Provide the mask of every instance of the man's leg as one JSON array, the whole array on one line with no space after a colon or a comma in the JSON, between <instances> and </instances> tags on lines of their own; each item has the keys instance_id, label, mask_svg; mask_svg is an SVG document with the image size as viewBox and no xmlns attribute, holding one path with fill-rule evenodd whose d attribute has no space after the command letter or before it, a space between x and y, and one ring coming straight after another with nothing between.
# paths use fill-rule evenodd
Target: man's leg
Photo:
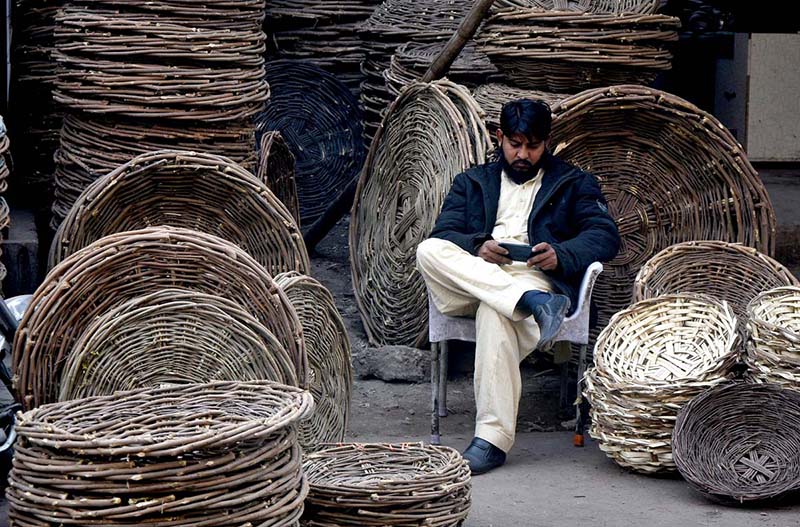
<instances>
[{"instance_id":1,"label":"man's leg","mask_svg":"<svg viewBox=\"0 0 800 527\"><path fill-rule=\"evenodd\" d=\"M431 238L422 242L417 248L417 268L425 280L434 302L442 313L450 315L463 315L469 313L463 312L466 302L471 303L473 313L475 300L487 304L507 318L520 321L528 315L515 309L519 300L525 292L531 289L526 282L507 272L499 265L490 263L465 251L453 243L445 240Z\"/></svg>"},{"instance_id":2,"label":"man's leg","mask_svg":"<svg viewBox=\"0 0 800 527\"><path fill-rule=\"evenodd\" d=\"M517 416L522 387L519 363L536 348L539 340L539 328L535 321L531 318L516 322L510 320L486 304L480 304L476 317L476 330L477 334L474 383L477 410L475 435L506 452L510 450L514 442Z\"/></svg>"}]
</instances>

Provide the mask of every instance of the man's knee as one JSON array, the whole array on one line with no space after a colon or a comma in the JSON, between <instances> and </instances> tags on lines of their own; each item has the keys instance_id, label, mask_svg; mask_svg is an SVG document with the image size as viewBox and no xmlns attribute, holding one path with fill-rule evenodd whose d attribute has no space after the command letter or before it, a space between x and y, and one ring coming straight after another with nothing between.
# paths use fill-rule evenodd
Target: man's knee
<instances>
[{"instance_id":1,"label":"man's knee","mask_svg":"<svg viewBox=\"0 0 800 527\"><path fill-rule=\"evenodd\" d=\"M437 261L441 258L443 249L448 242L445 240L434 238L428 238L419 244L417 248L416 255L417 267L421 270L429 269L433 266L435 266Z\"/></svg>"}]
</instances>

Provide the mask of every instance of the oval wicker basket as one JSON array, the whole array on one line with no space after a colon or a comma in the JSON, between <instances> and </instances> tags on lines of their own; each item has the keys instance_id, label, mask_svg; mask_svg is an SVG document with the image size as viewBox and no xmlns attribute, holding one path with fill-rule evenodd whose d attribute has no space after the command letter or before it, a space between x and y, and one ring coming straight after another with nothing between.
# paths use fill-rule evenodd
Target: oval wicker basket
<instances>
[{"instance_id":1,"label":"oval wicker basket","mask_svg":"<svg viewBox=\"0 0 800 527\"><path fill-rule=\"evenodd\" d=\"M295 179L295 158L279 131L263 132L259 144L257 178L268 187L290 212L296 224L300 226L300 212Z\"/></svg>"},{"instance_id":2,"label":"oval wicker basket","mask_svg":"<svg viewBox=\"0 0 800 527\"><path fill-rule=\"evenodd\" d=\"M302 338L302 327L290 302L263 267L240 248L218 237L177 227L157 227L115 234L102 238L64 260L51 271L35 293L15 336L14 347L15 388L19 400L28 408L56 400L65 359L85 329L94 319L126 301L166 288L179 288L221 296L238 303L274 334L293 359L301 387L307 384L307 360Z\"/></svg>"},{"instance_id":3,"label":"oval wicker basket","mask_svg":"<svg viewBox=\"0 0 800 527\"><path fill-rule=\"evenodd\" d=\"M615 86L585 92L563 100L553 107L554 116L551 144L561 158L596 175L622 236L622 249L599 278L593 294L598 307L598 327L603 328L613 314L629 305L635 278L641 266L661 250L680 242L695 240L717 240L740 243L770 255L774 253L776 220L767 192L741 147L730 133L716 118L674 95L641 86Z\"/></svg>"},{"instance_id":4,"label":"oval wicker basket","mask_svg":"<svg viewBox=\"0 0 800 527\"><path fill-rule=\"evenodd\" d=\"M788 388L800 390L800 287L790 286L777 288L761 293L752 300L747 309L748 344L746 361L749 367L748 376L752 381L773 383Z\"/></svg>"},{"instance_id":5,"label":"oval wicker basket","mask_svg":"<svg viewBox=\"0 0 800 527\"><path fill-rule=\"evenodd\" d=\"M427 340L427 296L424 282L415 267L417 247L430 233L455 176L472 166L484 162L489 145L488 134L483 124L479 108L466 89L446 80L429 83L412 83L391 106L373 142L356 191L349 234L352 278L356 301L370 342L374 343L415 346Z\"/></svg>"},{"instance_id":6,"label":"oval wicker basket","mask_svg":"<svg viewBox=\"0 0 800 527\"><path fill-rule=\"evenodd\" d=\"M272 333L236 303L222 297L179 289L163 289L152 294L133 299L109 310L91 322L67 356L62 375L59 401L99 395L109 395L119 391L170 384L208 383L214 381L246 381L269 380L292 386L298 385L293 359Z\"/></svg>"},{"instance_id":7,"label":"oval wicker basket","mask_svg":"<svg viewBox=\"0 0 800 527\"><path fill-rule=\"evenodd\" d=\"M314 405L309 393L293 387L265 382L223 382L150 388L47 405L18 416L14 463L7 492L10 519L14 525L185 525L297 525L308 489L302 470L302 453L296 441L296 423L310 414Z\"/></svg>"},{"instance_id":8,"label":"oval wicker basket","mask_svg":"<svg viewBox=\"0 0 800 527\"><path fill-rule=\"evenodd\" d=\"M682 476L695 488L711 499L728 504L756 503L796 495L800 490L800 459L798 455L800 432L800 393L769 384L759 385L737 383L715 388L699 395L680 410L673 434L674 459Z\"/></svg>"},{"instance_id":9,"label":"oval wicker basket","mask_svg":"<svg viewBox=\"0 0 800 527\"><path fill-rule=\"evenodd\" d=\"M267 73L272 89L271 97L263 112L256 117L259 132L280 131L296 159L295 174L302 224L309 224L314 222L360 171L366 154L362 136L362 114L357 101L350 91L331 74L309 63L298 61L279 60L268 63Z\"/></svg>"},{"instance_id":10,"label":"oval wicker basket","mask_svg":"<svg viewBox=\"0 0 800 527\"><path fill-rule=\"evenodd\" d=\"M291 302L303 327L303 336L309 364L309 388L315 400L315 413L300 426L300 442L306 452L315 450L325 443L343 442L346 431L350 407L353 378L350 341L342 318L335 304L333 296L325 286L311 277L292 272L278 275L275 280Z\"/></svg>"},{"instance_id":11,"label":"oval wicker basket","mask_svg":"<svg viewBox=\"0 0 800 527\"><path fill-rule=\"evenodd\" d=\"M331 446L307 456L304 465L310 488L304 520L306 525L318 527L333 527L342 525L381 526L433 525L451 527L462 525L469 512L471 500L471 477L467 462L453 448L419 444L345 444Z\"/></svg>"},{"instance_id":12,"label":"oval wicker basket","mask_svg":"<svg viewBox=\"0 0 800 527\"><path fill-rule=\"evenodd\" d=\"M698 293L710 296L729 303L742 323L747 319L747 307L751 300L761 292L781 286L800 285L800 281L782 264L755 249L739 244L716 241L691 241L670 246L655 255L642 266L634 282L634 302L666 294L677 293Z\"/></svg>"},{"instance_id":13,"label":"oval wicker basket","mask_svg":"<svg viewBox=\"0 0 800 527\"><path fill-rule=\"evenodd\" d=\"M298 227L287 209L266 186L247 171L227 158L205 153L175 150L160 150L138 156L88 186L74 204L55 236L50 253L50 267L54 266L72 254L103 237L114 233L161 225L184 227L218 236L239 246L250 254L272 274L293 270L305 272L309 269L308 255Z\"/></svg>"},{"instance_id":14,"label":"oval wicker basket","mask_svg":"<svg viewBox=\"0 0 800 527\"><path fill-rule=\"evenodd\" d=\"M736 347L738 340L735 315L727 304L721 304L709 297L677 293L642 301L615 315L597 339L595 351L595 366L587 373L585 394L592 405L592 426L589 434L600 441L600 448L620 465L644 473L668 472L674 470L670 440L677 410L703 390L728 380L737 358Z\"/></svg>"}]
</instances>

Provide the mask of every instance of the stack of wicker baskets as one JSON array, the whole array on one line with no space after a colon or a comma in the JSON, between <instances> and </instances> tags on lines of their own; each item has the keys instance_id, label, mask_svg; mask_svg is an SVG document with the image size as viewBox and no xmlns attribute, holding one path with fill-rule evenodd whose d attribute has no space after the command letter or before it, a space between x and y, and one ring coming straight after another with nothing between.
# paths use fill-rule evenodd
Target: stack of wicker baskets
<instances>
[{"instance_id":1,"label":"stack of wicker baskets","mask_svg":"<svg viewBox=\"0 0 800 527\"><path fill-rule=\"evenodd\" d=\"M55 401L58 396L66 363L82 335L95 320L127 302L167 288L176 288L223 297L235 302L272 334L291 359L299 386L306 386L308 369L300 322L292 305L265 268L239 247L215 236L177 227L155 227L107 235L66 258L52 269L34 295L15 336L14 353L17 398L28 408Z\"/></svg>"},{"instance_id":2,"label":"stack of wicker baskets","mask_svg":"<svg viewBox=\"0 0 800 527\"><path fill-rule=\"evenodd\" d=\"M691 485L712 500L728 504L756 504L771 500L794 497L800 492L800 459L798 455L800 432L800 393L772 384L759 385L736 383L709 390L691 401L679 413L673 436L674 457L678 470Z\"/></svg>"},{"instance_id":3,"label":"stack of wicker baskets","mask_svg":"<svg viewBox=\"0 0 800 527\"><path fill-rule=\"evenodd\" d=\"M427 297L424 282L415 267L417 247L430 233L455 175L474 165L484 162L489 145L488 134L483 124L479 109L467 90L446 80L429 83L413 83L389 108L382 126L372 145L357 189L350 228L350 248L353 288L364 325L371 343L419 346L427 339Z\"/></svg>"},{"instance_id":4,"label":"stack of wicker baskets","mask_svg":"<svg viewBox=\"0 0 800 527\"><path fill-rule=\"evenodd\" d=\"M50 266L54 266L67 257L106 235L158 225L172 225L216 235L241 247L273 274L288 271L308 272L309 265L307 252L298 228L289 212L264 184L242 167L224 157L191 151L164 150L151 152L138 156L92 183L79 197L60 226L51 247Z\"/></svg>"},{"instance_id":5,"label":"stack of wicker baskets","mask_svg":"<svg viewBox=\"0 0 800 527\"><path fill-rule=\"evenodd\" d=\"M309 63L297 61L281 60L271 62L266 69L271 88L271 98L265 109L256 118L259 132L280 131L296 160L295 180L298 194L301 220L305 225L313 223L361 170L366 152L362 137L362 114L356 98L335 76Z\"/></svg>"},{"instance_id":6,"label":"stack of wicker baskets","mask_svg":"<svg viewBox=\"0 0 800 527\"><path fill-rule=\"evenodd\" d=\"M775 241L775 215L764 185L734 137L716 118L674 95L642 86L615 86L582 92L555 105L551 144L561 158L595 175L599 181L623 240L621 250L598 280L594 295L599 310L599 327L603 327L614 313L630 304L634 280L641 266L657 253L676 243L693 240L716 240L741 243L768 255L773 254Z\"/></svg>"},{"instance_id":7,"label":"stack of wicker baskets","mask_svg":"<svg viewBox=\"0 0 800 527\"><path fill-rule=\"evenodd\" d=\"M201 6L187 0L167 0L154 3L144 3L127 0L76 0L60 11L57 17L55 58L59 66L54 98L73 114L65 125L57 158L56 190L53 227L57 226L81 191L96 178L108 172L135 153L162 148L200 148L232 158L236 162L252 164L255 150L253 125L250 118L260 111L269 94L265 73L264 53L266 36L263 32L264 0L250 0L232 3L226 0L208 0Z\"/></svg>"},{"instance_id":8,"label":"stack of wicker baskets","mask_svg":"<svg viewBox=\"0 0 800 527\"><path fill-rule=\"evenodd\" d=\"M473 96L485 114L485 122L488 129L493 136L500 126L500 117L503 105L512 101L524 98L543 101L552 107L565 97L560 94L535 90L528 90L500 83L487 83L479 86L473 90Z\"/></svg>"},{"instance_id":9,"label":"stack of wicker baskets","mask_svg":"<svg viewBox=\"0 0 800 527\"><path fill-rule=\"evenodd\" d=\"M410 43L400 46L392 57L389 66L384 72L387 90L395 98L405 86L422 78L444 47L444 41L432 44ZM486 56L477 50L474 44L468 42L446 73L447 78L451 81L465 86L471 89L490 81L501 79L499 73Z\"/></svg>"},{"instance_id":10,"label":"stack of wicker baskets","mask_svg":"<svg viewBox=\"0 0 800 527\"><path fill-rule=\"evenodd\" d=\"M523 88L572 93L585 89L615 84L650 84L660 72L671 68L672 55L667 46L678 38L679 19L663 15L630 13L597 13L574 11L556 11L531 8L513 7L496 11L487 21L479 37L480 47L513 84Z\"/></svg>"},{"instance_id":11,"label":"stack of wicker baskets","mask_svg":"<svg viewBox=\"0 0 800 527\"><path fill-rule=\"evenodd\" d=\"M322 444L340 442L344 440L349 415L353 378L350 343L342 317L335 305L333 296L327 288L313 278L294 272L278 274L274 280L287 296L292 304L302 325L309 366L309 388L315 400L315 414L300 427L300 442L306 452L318 449Z\"/></svg>"},{"instance_id":12,"label":"stack of wicker baskets","mask_svg":"<svg viewBox=\"0 0 800 527\"><path fill-rule=\"evenodd\" d=\"M310 488L302 523L305 527L370 526L380 527L422 525L434 525L444 527L456 527L462 525L468 514L471 501L471 479L468 465L458 452L448 447L430 446L419 444L346 444L327 448L308 455L304 465Z\"/></svg>"},{"instance_id":13,"label":"stack of wicker baskets","mask_svg":"<svg viewBox=\"0 0 800 527\"><path fill-rule=\"evenodd\" d=\"M519 7L528 8L535 8L549 10L600 13L631 13L650 14L655 13L661 4L661 0L497 0L494 5L495 8Z\"/></svg>"},{"instance_id":14,"label":"stack of wicker baskets","mask_svg":"<svg viewBox=\"0 0 800 527\"><path fill-rule=\"evenodd\" d=\"M640 302L618 313L598 338L595 350L595 367L587 373L585 393L592 405L592 425L590 434L600 442L600 448L620 465L644 473L668 472L674 470L671 436L677 413L681 406L703 391L727 380L737 359L736 346L737 341L736 318L728 304L718 304L709 297L686 295L667 295Z\"/></svg>"},{"instance_id":15,"label":"stack of wicker baskets","mask_svg":"<svg viewBox=\"0 0 800 527\"><path fill-rule=\"evenodd\" d=\"M364 131L367 144L372 140L381 122L381 118L394 98L388 90L384 77L384 71L389 67L392 56L401 45L408 43L426 43L447 42L474 3L470 0L385 0L374 12L369 19L360 26L359 33L366 51L366 58L362 67L364 75L360 96L364 114Z\"/></svg>"},{"instance_id":16,"label":"stack of wicker baskets","mask_svg":"<svg viewBox=\"0 0 800 527\"><path fill-rule=\"evenodd\" d=\"M310 394L299 389L264 381L249 383L210 383L139 390L48 405L21 415L17 423L18 440L7 495L11 525L98 524L113 526L169 525L296 525L302 514L308 487L302 468L302 453L296 439L298 421L307 417L314 407Z\"/></svg>"},{"instance_id":17,"label":"stack of wicker baskets","mask_svg":"<svg viewBox=\"0 0 800 527\"><path fill-rule=\"evenodd\" d=\"M748 347L746 361L749 367L748 375L753 382L777 384L789 388L800 390L800 287L790 286L776 288L762 293L753 299L747 308Z\"/></svg>"},{"instance_id":18,"label":"stack of wicker baskets","mask_svg":"<svg viewBox=\"0 0 800 527\"><path fill-rule=\"evenodd\" d=\"M357 32L358 25L369 17L382 0L269 0L267 7L267 15L265 29L274 48L273 52L280 58L308 61L328 71L347 86L357 98L362 80L361 65L365 57L365 51Z\"/></svg>"}]
</instances>

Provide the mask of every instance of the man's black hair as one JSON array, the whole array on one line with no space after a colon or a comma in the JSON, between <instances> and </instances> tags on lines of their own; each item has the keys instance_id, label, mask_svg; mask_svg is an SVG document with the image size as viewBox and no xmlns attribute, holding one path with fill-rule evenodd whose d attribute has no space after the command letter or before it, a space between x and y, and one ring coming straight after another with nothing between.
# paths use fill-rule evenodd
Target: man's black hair
<instances>
[{"instance_id":1,"label":"man's black hair","mask_svg":"<svg viewBox=\"0 0 800 527\"><path fill-rule=\"evenodd\" d=\"M550 106L540 100L524 99L507 102L502 108L500 118L500 128L504 135L510 137L521 134L530 141L537 140L542 141L547 140L550 134L552 119Z\"/></svg>"}]
</instances>

